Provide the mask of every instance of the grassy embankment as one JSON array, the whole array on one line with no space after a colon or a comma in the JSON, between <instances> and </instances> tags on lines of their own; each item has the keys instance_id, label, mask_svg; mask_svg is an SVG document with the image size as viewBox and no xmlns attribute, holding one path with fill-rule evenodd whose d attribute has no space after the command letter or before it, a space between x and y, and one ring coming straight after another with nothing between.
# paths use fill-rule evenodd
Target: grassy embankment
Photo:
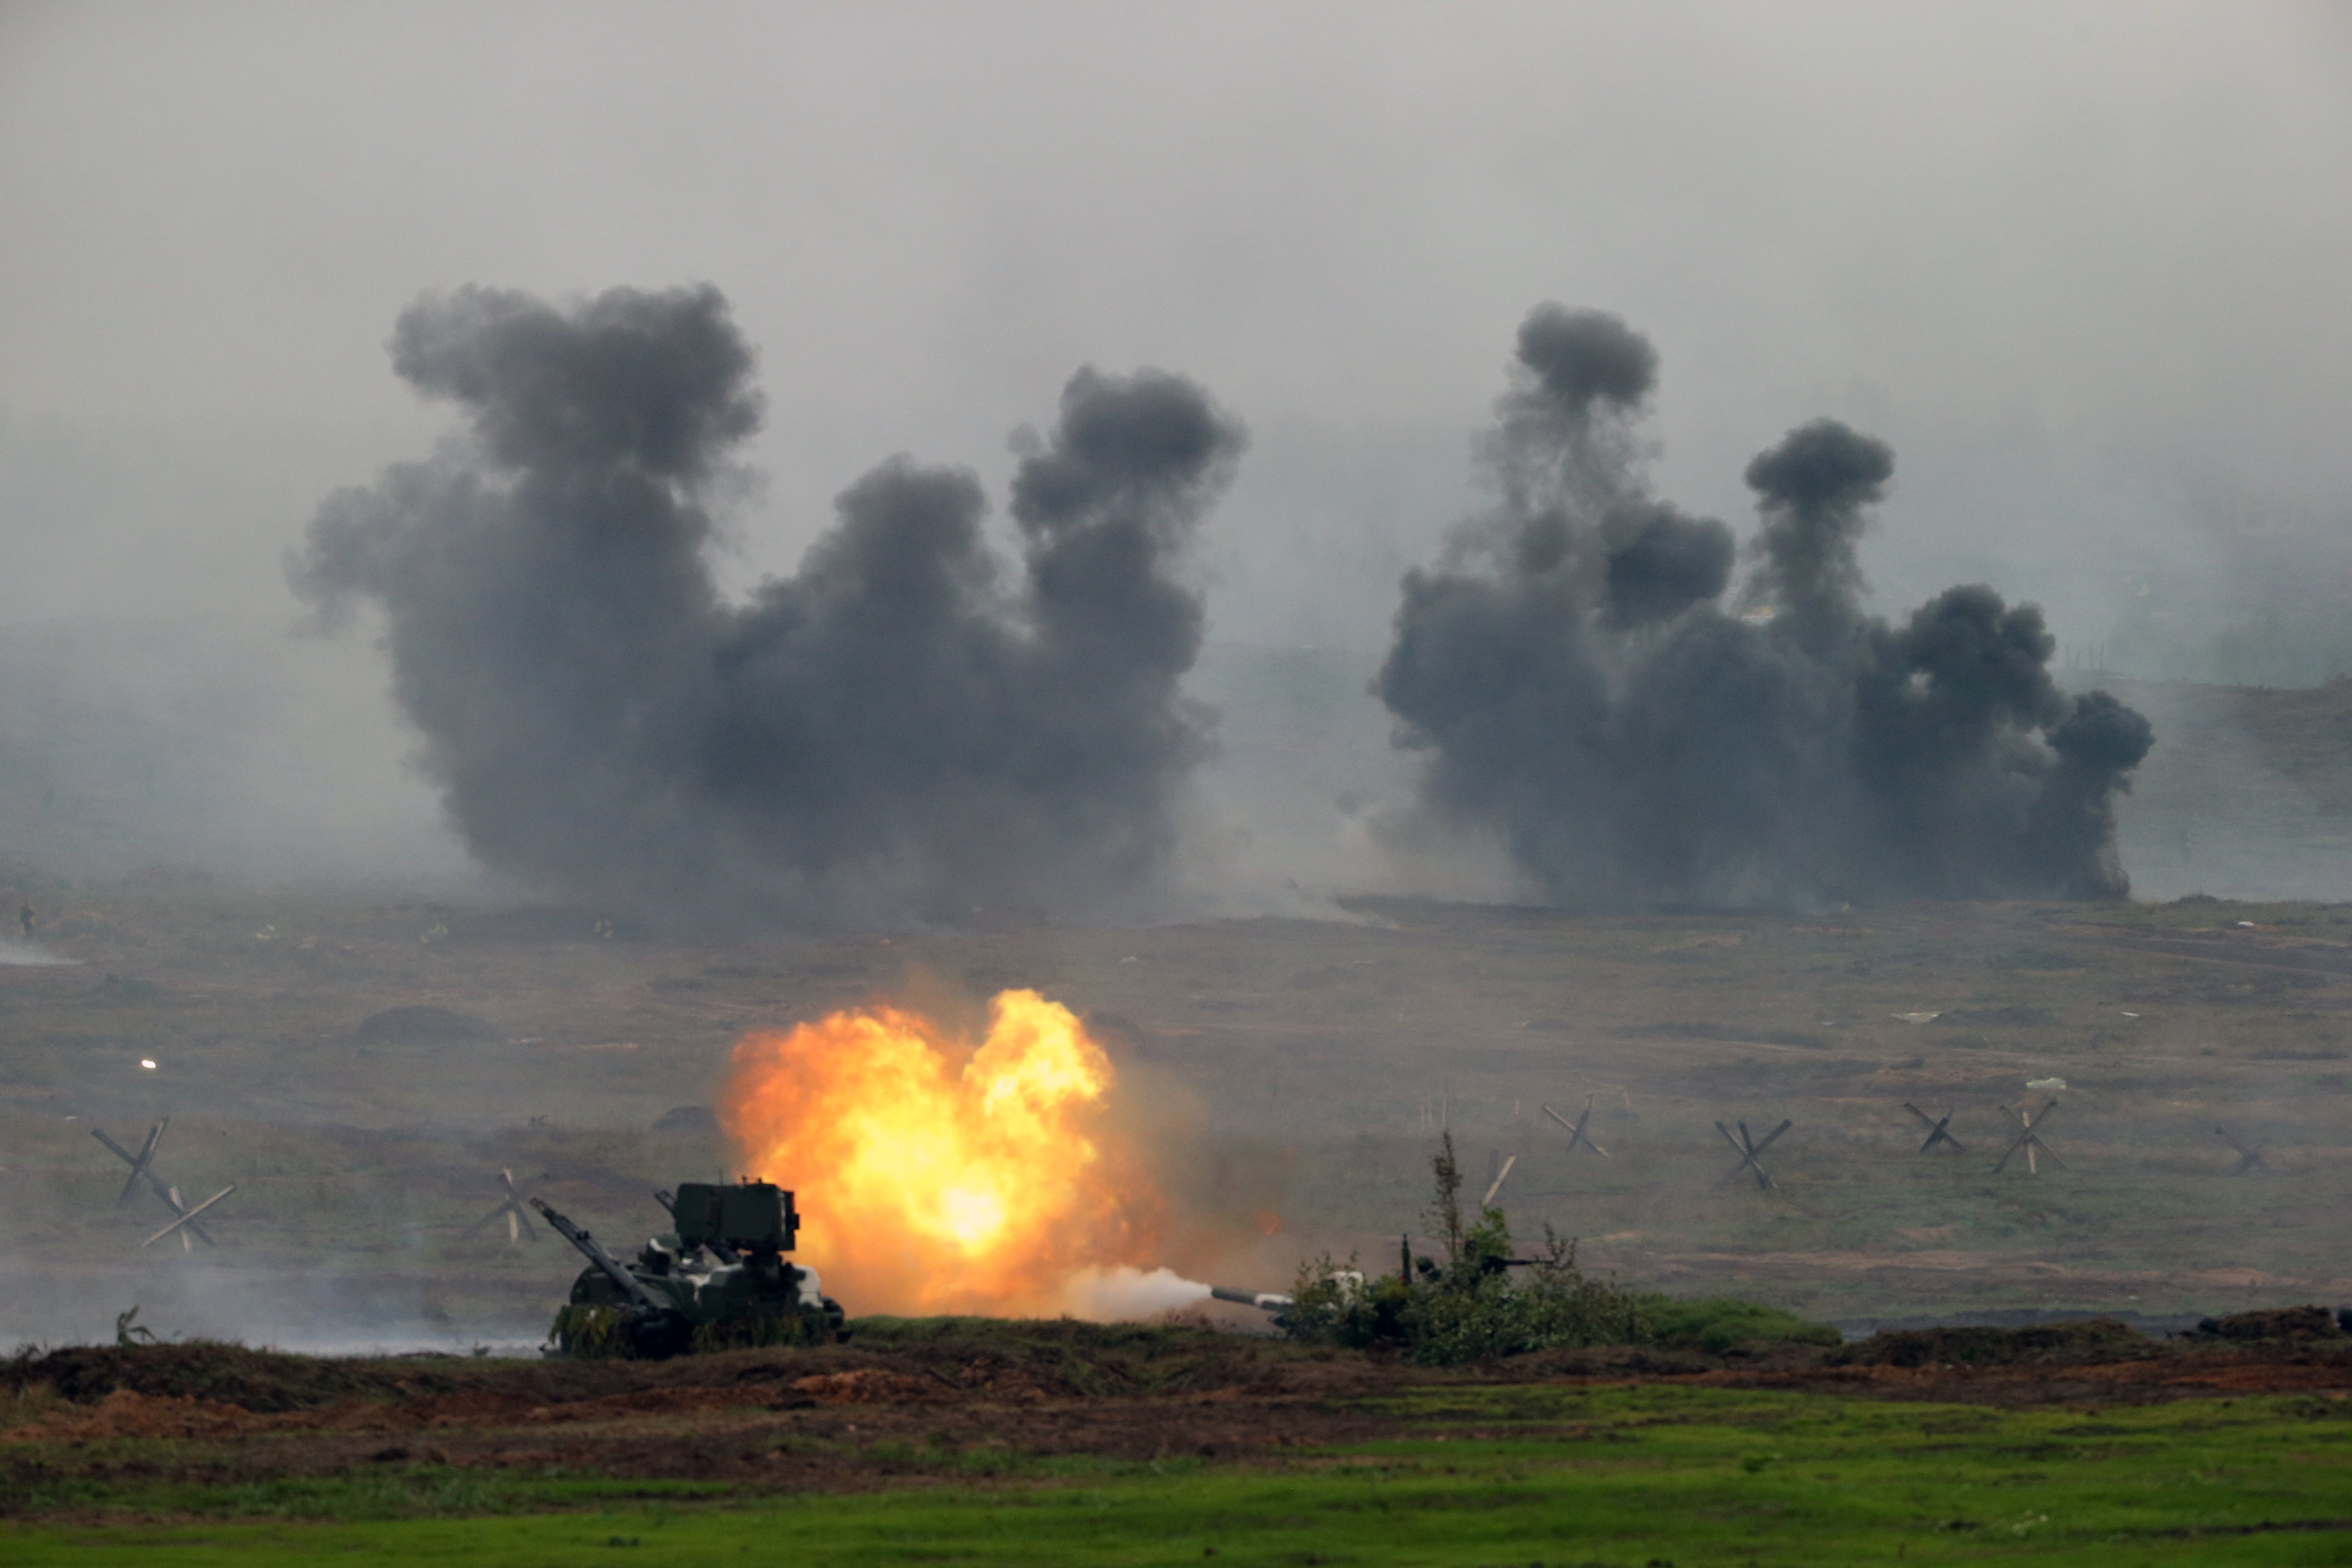
<instances>
[{"instance_id":1,"label":"grassy embankment","mask_svg":"<svg viewBox=\"0 0 2352 1568\"><path fill-rule=\"evenodd\" d=\"M2315 1322L2299 1339L2148 1341L2118 1325L1895 1336L1839 1347L1748 1341L1721 1357L1702 1345L1720 1310L1681 1326L1685 1348L1533 1356L1434 1371L1397 1358L1184 1329L950 1320L869 1320L851 1344L641 1363L408 1358L340 1361L199 1345L78 1348L20 1360L0 1411L0 1562L550 1562L650 1548L675 1563L740 1562L748 1554L827 1563L1787 1564L1875 1561L2130 1563L2335 1563L2352 1542L2352 1411L2343 1336Z\"/></svg>"},{"instance_id":2,"label":"grassy embankment","mask_svg":"<svg viewBox=\"0 0 2352 1568\"><path fill-rule=\"evenodd\" d=\"M1174 1458L1139 1462L973 1457L908 1442L869 1457L885 1467L884 1489L855 1495L761 1496L757 1489L419 1468L327 1480L137 1489L118 1500L158 1519L16 1524L0 1529L0 1553L12 1563L202 1561L558 1563L642 1549L677 1563L741 1562L746 1554L832 1563L930 1562L1157 1563L1811 1563L1867 1561L2122 1563L2341 1563L2352 1528L2352 1408L2324 1398L2188 1402L2139 1409L2003 1411L1727 1390L1541 1386L1414 1389L1379 1402L1406 1435L1243 1466Z\"/></svg>"}]
</instances>

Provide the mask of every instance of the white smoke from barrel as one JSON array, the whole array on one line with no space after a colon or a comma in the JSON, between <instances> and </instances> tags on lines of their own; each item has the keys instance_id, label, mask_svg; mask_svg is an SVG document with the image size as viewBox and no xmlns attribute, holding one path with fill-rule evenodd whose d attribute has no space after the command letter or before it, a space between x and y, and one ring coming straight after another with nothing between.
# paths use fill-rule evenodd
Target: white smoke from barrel
<instances>
[{"instance_id":1,"label":"white smoke from barrel","mask_svg":"<svg viewBox=\"0 0 2352 1568\"><path fill-rule=\"evenodd\" d=\"M0 966L50 966L77 964L83 961L58 955L36 943L10 939L0 939Z\"/></svg>"},{"instance_id":2,"label":"white smoke from barrel","mask_svg":"<svg viewBox=\"0 0 2352 1568\"><path fill-rule=\"evenodd\" d=\"M1071 1277L1065 1289L1064 1310L1072 1317L1093 1321L1115 1321L1144 1320L1209 1300L1212 1288L1207 1284L1185 1279L1165 1267L1147 1271L1126 1266L1083 1269Z\"/></svg>"}]
</instances>

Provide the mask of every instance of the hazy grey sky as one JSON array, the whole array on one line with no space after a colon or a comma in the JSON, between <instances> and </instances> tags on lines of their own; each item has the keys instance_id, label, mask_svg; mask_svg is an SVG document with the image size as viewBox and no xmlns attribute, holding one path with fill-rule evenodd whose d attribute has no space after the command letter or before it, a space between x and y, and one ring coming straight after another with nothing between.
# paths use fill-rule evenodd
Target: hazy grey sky
<instances>
[{"instance_id":1,"label":"hazy grey sky","mask_svg":"<svg viewBox=\"0 0 2352 1568\"><path fill-rule=\"evenodd\" d=\"M1620 311L1658 345L1663 491L1747 527L1746 459L1811 416L1836 415L1895 444L1898 472L1865 563L1888 610L1969 579L2044 603L2071 649L2113 637L2146 576L2194 595L2242 577L2232 530L2290 528L2352 587L2352 9L2294 5L1123 5L33 4L0 2L0 852L65 865L192 864L253 876L457 884L467 876L365 639L299 644L280 562L329 490L422 453L453 423L394 377L383 349L396 314L423 291L476 282L557 295L712 281L760 350L770 418L750 453L766 483L731 515L730 584L792 570L839 491L891 452L974 465L1001 499L1015 425L1046 426L1073 368L1158 365L1198 378L1253 430L1236 488L1205 529L1213 639L1325 648L1294 669L1216 653L1198 684L1228 710L1213 818L1235 830L1227 859L1266 880L1354 881L1368 867L1352 800L1402 787L1382 711L1360 692L1387 641L1400 578L1478 498L1468 463L1527 308L1546 298ZM56 623L100 616L167 623L132 632Z\"/></svg>"},{"instance_id":2,"label":"hazy grey sky","mask_svg":"<svg viewBox=\"0 0 2352 1568\"><path fill-rule=\"evenodd\" d=\"M1465 434L1485 418L1520 313L1545 297L1621 310L1660 345L1666 489L1743 522L1742 462L1801 417L1832 412L1893 438L1903 460L1877 560L1889 592L1963 573L2030 593L2036 562L2079 560L2230 507L2351 510L2352 33L2344 6L2103 5L119 5L0 6L0 521L14 558L0 612L14 621L111 605L286 612L276 561L325 489L421 449L444 424L391 376L382 349L395 312L421 290L476 281L560 293L707 279L723 288L764 357L766 495L740 518L740 577L788 568L839 489L896 449L1006 470L1005 432L1045 419L1075 365L1160 364L1198 377L1252 424L1258 447L1215 531L1218 628L1248 640L1381 641L1394 575L1464 503Z\"/></svg>"}]
</instances>

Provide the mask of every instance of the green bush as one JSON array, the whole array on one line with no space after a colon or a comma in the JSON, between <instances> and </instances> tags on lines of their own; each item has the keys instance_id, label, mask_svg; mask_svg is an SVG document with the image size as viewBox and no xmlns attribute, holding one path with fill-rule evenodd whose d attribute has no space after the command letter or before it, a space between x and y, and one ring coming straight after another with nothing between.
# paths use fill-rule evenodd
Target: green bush
<instances>
[{"instance_id":1,"label":"green bush","mask_svg":"<svg viewBox=\"0 0 2352 1568\"><path fill-rule=\"evenodd\" d=\"M632 1358L635 1352L622 1329L622 1310L611 1306L572 1303L558 1310L550 1331L550 1339L564 1354L583 1359Z\"/></svg>"},{"instance_id":2,"label":"green bush","mask_svg":"<svg viewBox=\"0 0 2352 1568\"><path fill-rule=\"evenodd\" d=\"M1682 1300L1652 1298L1651 1317L1652 1342L1664 1347L1698 1349L1716 1355L1741 1343L1787 1343L1836 1346L1843 1342L1839 1331L1828 1325L1811 1322L1782 1310L1732 1298Z\"/></svg>"},{"instance_id":3,"label":"green bush","mask_svg":"<svg viewBox=\"0 0 2352 1568\"><path fill-rule=\"evenodd\" d=\"M1444 1364L1558 1348L1645 1342L1650 1298L1583 1277L1575 1262L1575 1243L1547 1232L1544 1252L1535 1258L1517 1259L1504 1211L1482 1205L1475 1223L1465 1223L1460 1201L1462 1178L1449 1133L1433 1163L1436 1198L1428 1215L1445 1246L1444 1262L1401 1255L1399 1275L1368 1279L1351 1258L1344 1268L1327 1254L1303 1264L1283 1326L1291 1338L1360 1347L1381 1343L1398 1344L1424 1363Z\"/></svg>"},{"instance_id":4,"label":"green bush","mask_svg":"<svg viewBox=\"0 0 2352 1568\"><path fill-rule=\"evenodd\" d=\"M1435 1197L1427 1217L1444 1246L1444 1261L1402 1253L1397 1274L1368 1278L1351 1258L1344 1267L1327 1254L1303 1263L1282 1325L1291 1339L1358 1347L1393 1344L1425 1364L1447 1364L1551 1350L1601 1345L1653 1345L1721 1352L1738 1344L1756 1342L1832 1345L1842 1342L1836 1330L1748 1302L1725 1299L1682 1301L1585 1278L1576 1265L1576 1244L1547 1230L1540 1255L1516 1258L1504 1211L1482 1205L1475 1222L1465 1223L1460 1201L1461 1175L1449 1134L1433 1162Z\"/></svg>"}]
</instances>

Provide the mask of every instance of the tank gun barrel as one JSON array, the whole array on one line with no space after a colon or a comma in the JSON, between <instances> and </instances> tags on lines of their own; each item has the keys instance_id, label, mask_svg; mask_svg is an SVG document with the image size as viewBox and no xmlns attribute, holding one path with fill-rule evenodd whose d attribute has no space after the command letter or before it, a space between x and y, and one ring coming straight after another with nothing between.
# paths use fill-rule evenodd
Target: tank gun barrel
<instances>
[{"instance_id":1,"label":"tank gun barrel","mask_svg":"<svg viewBox=\"0 0 2352 1568\"><path fill-rule=\"evenodd\" d=\"M530 1201L549 1225L607 1276L629 1300L652 1312L664 1312L670 1310L670 1304L658 1297L596 1242L590 1232L573 1224L544 1201L534 1195Z\"/></svg>"},{"instance_id":2,"label":"tank gun barrel","mask_svg":"<svg viewBox=\"0 0 2352 1568\"><path fill-rule=\"evenodd\" d=\"M1257 1308L1273 1313L1289 1310L1296 1304L1293 1297L1286 1294L1251 1291L1240 1289L1222 1286L1212 1286L1211 1294L1213 1299Z\"/></svg>"}]
</instances>

